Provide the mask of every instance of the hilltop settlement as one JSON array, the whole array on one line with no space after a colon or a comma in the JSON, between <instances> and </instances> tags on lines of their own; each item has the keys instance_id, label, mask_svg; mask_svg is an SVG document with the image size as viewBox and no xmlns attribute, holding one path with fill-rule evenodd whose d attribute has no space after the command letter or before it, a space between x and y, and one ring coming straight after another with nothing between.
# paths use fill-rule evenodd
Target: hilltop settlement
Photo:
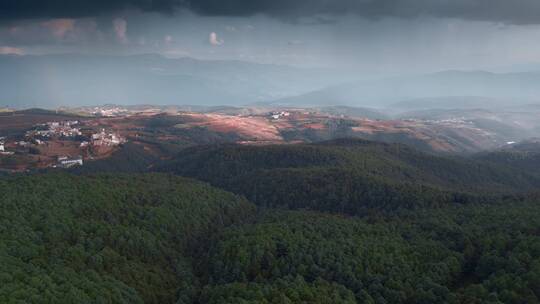
<instances>
[{"instance_id":1,"label":"hilltop settlement","mask_svg":"<svg viewBox=\"0 0 540 304\"><path fill-rule=\"evenodd\" d=\"M19 171L31 168L38 168L57 167L66 168L83 165L85 160L103 158L108 156L128 140L113 130L86 125L89 119L57 119L34 124L23 133L19 132L0 137L0 163L3 170L7 169L11 171ZM20 119L32 121L34 119L43 120L46 116L28 114L22 115ZM50 118L70 118L68 117L54 117Z\"/></svg>"}]
</instances>

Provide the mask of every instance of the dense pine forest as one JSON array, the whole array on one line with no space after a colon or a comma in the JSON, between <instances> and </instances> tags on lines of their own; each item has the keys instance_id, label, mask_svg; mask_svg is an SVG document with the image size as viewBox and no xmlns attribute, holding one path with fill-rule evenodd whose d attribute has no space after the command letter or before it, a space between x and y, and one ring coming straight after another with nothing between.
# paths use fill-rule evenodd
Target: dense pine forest
<instances>
[{"instance_id":1,"label":"dense pine forest","mask_svg":"<svg viewBox=\"0 0 540 304\"><path fill-rule=\"evenodd\" d=\"M7 303L378 303L540 303L540 207L538 153L500 152L469 157L443 156L422 153L403 145L343 139L313 144L270 146L217 145L188 148L167 161L152 159L133 146L111 159L94 163L69 172L45 172L0 177L0 303Z\"/></svg>"},{"instance_id":2,"label":"dense pine forest","mask_svg":"<svg viewBox=\"0 0 540 304\"><path fill-rule=\"evenodd\" d=\"M214 185L245 196L257 205L267 207L281 207L291 209L308 209L343 213L351 215L363 215L372 211L391 213L404 209L443 206L464 203L496 201L507 195L532 192L540 187L540 172L530 165L528 170L505 161L498 161L496 154L479 155L474 157L446 157L423 153L400 144L388 144L355 139L342 139L314 144L288 145L261 147L235 145L196 147L184 150L173 160L162 165L156 169L206 181ZM535 154L524 159L534 161Z\"/></svg>"}]
</instances>

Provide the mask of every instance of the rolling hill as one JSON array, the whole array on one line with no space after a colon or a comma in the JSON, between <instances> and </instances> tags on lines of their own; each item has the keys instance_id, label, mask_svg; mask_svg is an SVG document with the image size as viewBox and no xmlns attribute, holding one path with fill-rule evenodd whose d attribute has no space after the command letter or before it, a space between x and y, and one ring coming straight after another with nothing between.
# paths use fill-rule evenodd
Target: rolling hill
<instances>
[{"instance_id":1,"label":"rolling hill","mask_svg":"<svg viewBox=\"0 0 540 304\"><path fill-rule=\"evenodd\" d=\"M209 182L214 185L245 196L259 205L270 207L304 208L352 214L363 214L371 209L384 210L391 212L395 210L471 202L481 200L479 194L494 198L497 194L533 191L540 185L540 177L537 172L519 170L501 163L466 158L437 156L420 152L401 144L386 144L354 139L339 139L331 141L312 144L265 146L261 147L236 145L197 147L184 150L173 161L163 164L158 170L195 178Z\"/></svg>"},{"instance_id":2,"label":"rolling hill","mask_svg":"<svg viewBox=\"0 0 540 304\"><path fill-rule=\"evenodd\" d=\"M540 81L540 72L504 73L493 73L481 71L442 71L444 72L414 76L403 76L367 81L348 83L330 87L293 97L286 97L275 101L276 104L293 105L342 105L384 108L400 102L411 100L423 100L425 107L430 100L434 103L430 108L440 107L442 105L449 106L449 101L458 99L462 96L471 96L467 102L459 103L453 103L455 107L464 106L468 108L473 104L479 104L498 107L506 105L516 106L519 102L523 104L532 101L537 101L540 90L537 85Z\"/></svg>"}]
</instances>

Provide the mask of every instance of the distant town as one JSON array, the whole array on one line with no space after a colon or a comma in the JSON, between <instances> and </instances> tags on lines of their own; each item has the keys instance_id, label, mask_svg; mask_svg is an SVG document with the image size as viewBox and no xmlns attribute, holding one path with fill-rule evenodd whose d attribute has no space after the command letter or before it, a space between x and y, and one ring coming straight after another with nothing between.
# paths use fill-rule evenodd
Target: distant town
<instances>
[{"instance_id":1,"label":"distant town","mask_svg":"<svg viewBox=\"0 0 540 304\"><path fill-rule=\"evenodd\" d=\"M88 125L82 120L55 120L42 123L38 123L34 125L22 135L8 136L0 137L0 156L17 156L26 160L26 162L35 162L35 167L42 168L50 167L55 168L69 168L75 166L82 166L85 160L102 156L115 150L115 148L127 142L127 139L113 130L109 130L104 128L97 128Z\"/></svg>"}]
</instances>

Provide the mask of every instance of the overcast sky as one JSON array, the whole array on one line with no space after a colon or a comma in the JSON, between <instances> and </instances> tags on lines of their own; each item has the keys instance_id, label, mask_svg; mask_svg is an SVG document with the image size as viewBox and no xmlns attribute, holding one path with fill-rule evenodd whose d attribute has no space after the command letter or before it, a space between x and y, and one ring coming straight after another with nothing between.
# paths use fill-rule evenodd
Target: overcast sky
<instances>
[{"instance_id":1,"label":"overcast sky","mask_svg":"<svg viewBox=\"0 0 540 304\"><path fill-rule=\"evenodd\" d=\"M171 57L191 57L203 59L229 59L300 66L335 67L352 69L365 74L376 72L395 74L424 72L448 69L488 69L496 67L540 62L540 1L536 0L274 0L92 0L1 0L0 5L0 54L39 54L58 53L119 54L156 53Z\"/></svg>"}]
</instances>

